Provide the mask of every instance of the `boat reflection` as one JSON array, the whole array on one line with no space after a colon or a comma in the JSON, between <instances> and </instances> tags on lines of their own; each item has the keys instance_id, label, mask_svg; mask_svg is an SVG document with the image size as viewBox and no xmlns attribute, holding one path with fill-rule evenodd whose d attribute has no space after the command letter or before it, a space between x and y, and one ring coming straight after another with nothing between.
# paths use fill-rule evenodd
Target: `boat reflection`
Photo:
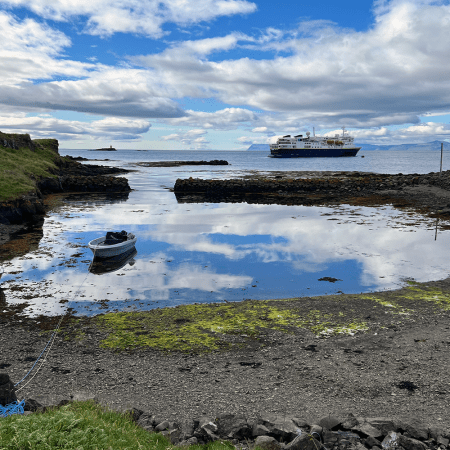
<instances>
[{"instance_id":1,"label":"boat reflection","mask_svg":"<svg viewBox=\"0 0 450 450\"><path fill-rule=\"evenodd\" d=\"M122 268L128 264L132 267L135 263L135 256L137 255L137 251L135 247L133 247L125 252L119 255L108 258L100 258L94 257L89 267L89 272L98 275L114 272Z\"/></svg>"}]
</instances>

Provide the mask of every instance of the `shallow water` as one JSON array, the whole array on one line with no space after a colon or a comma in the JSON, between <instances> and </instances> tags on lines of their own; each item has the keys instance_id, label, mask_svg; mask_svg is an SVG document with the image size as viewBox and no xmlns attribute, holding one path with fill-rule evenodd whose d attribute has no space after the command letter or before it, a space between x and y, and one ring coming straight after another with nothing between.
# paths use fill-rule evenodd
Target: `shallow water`
<instances>
[{"instance_id":1,"label":"shallow water","mask_svg":"<svg viewBox=\"0 0 450 450\"><path fill-rule=\"evenodd\" d=\"M389 206L374 208L343 205L335 207L318 207L232 203L211 203L187 204L177 203L175 196L170 190L177 177L236 177L245 167L237 165L230 167L211 167L141 168L127 175L133 190L127 200L113 200L100 196L69 196L63 206L49 214L44 223L43 236L37 249L3 264L2 288L8 304L28 302L29 306L25 311L30 316L41 314L54 315L63 313L72 308L79 314L91 315L109 311L140 310L190 303L233 301L311 296L337 292L354 293L400 287L408 278L423 281L445 278L449 274L447 249L450 243L450 232L440 229L435 241L435 222L409 210L399 210ZM138 238L135 255L121 268L100 275L89 272L93 254L87 247L88 242L110 230L132 231ZM133 160L110 164L125 166ZM319 279L325 277L336 278L334 282Z\"/></svg>"}]
</instances>

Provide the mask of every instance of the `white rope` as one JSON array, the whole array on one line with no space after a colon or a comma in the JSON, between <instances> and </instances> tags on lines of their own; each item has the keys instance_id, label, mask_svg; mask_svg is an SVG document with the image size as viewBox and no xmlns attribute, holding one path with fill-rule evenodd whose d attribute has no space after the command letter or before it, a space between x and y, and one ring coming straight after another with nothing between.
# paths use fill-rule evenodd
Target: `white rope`
<instances>
[{"instance_id":1,"label":"white rope","mask_svg":"<svg viewBox=\"0 0 450 450\"><path fill-rule=\"evenodd\" d=\"M35 362L29 372L19 382L14 385L14 387L18 385L27 378L41 357L44 353L48 345L51 344L47 352L36 371L33 375L31 379L23 386L16 390L16 393L24 388L32 381L46 361L46 359L50 353L52 347L55 340L54 338L64 318L68 314L64 314L61 318L58 324L46 346L39 357ZM89 274L89 268L88 271L83 281L75 293L72 300L75 298L85 282ZM94 247L93 254L93 260L95 257L95 252L99 244Z\"/></svg>"}]
</instances>

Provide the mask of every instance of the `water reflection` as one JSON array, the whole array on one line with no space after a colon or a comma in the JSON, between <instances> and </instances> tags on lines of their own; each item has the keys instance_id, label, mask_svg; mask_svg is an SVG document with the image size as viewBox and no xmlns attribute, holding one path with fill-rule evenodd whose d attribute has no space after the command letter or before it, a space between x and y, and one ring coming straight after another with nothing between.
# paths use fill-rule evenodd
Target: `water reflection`
<instances>
[{"instance_id":1,"label":"water reflection","mask_svg":"<svg viewBox=\"0 0 450 450\"><path fill-rule=\"evenodd\" d=\"M262 299L317 295L341 291L351 293L398 287L406 277L422 281L445 278L448 274L448 256L446 250L450 243L450 233L444 230L439 232L440 243L434 242L435 222L408 210L400 211L388 206L377 208L348 206L320 207L231 203L212 204L178 203L173 194L158 187L159 180L153 180L145 194L132 192L128 202L109 202L102 198L97 201L91 197L88 201L71 198L69 203L46 219L39 247L4 264L5 273L1 281L9 305L28 302L27 314L60 314L70 307L82 314L95 314L109 310L144 309L198 302L239 301L247 298ZM102 267L93 262L87 245L89 241L115 229L124 229L138 236L135 253ZM336 282L327 282L334 277Z\"/></svg>"},{"instance_id":2,"label":"water reflection","mask_svg":"<svg viewBox=\"0 0 450 450\"><path fill-rule=\"evenodd\" d=\"M119 255L108 258L102 258L94 257L89 267L89 272L98 275L114 272L122 268L127 264L131 266L135 265L135 256L137 255L137 251L135 247L133 247L125 252Z\"/></svg>"}]
</instances>

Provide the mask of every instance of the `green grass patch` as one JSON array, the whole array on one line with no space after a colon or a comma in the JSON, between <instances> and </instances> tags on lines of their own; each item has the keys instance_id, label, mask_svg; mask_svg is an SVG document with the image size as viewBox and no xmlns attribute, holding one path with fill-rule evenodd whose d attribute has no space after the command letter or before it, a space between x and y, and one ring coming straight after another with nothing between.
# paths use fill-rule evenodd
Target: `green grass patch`
<instances>
[{"instance_id":1,"label":"green grass patch","mask_svg":"<svg viewBox=\"0 0 450 450\"><path fill-rule=\"evenodd\" d=\"M14 135L0 134L0 201L4 201L11 200L28 192L33 191L36 187L36 180L46 177L57 177L51 173L55 172L57 168L56 161L61 158L52 148L55 142L53 139L42 139L33 141L36 145L35 151L30 150L27 146L23 146L19 149L13 149L1 146L3 136L9 138ZM21 135L15 135L20 137Z\"/></svg>"},{"instance_id":2,"label":"green grass patch","mask_svg":"<svg viewBox=\"0 0 450 450\"><path fill-rule=\"evenodd\" d=\"M53 408L43 413L37 413L29 415L13 415L6 418L0 418L0 449L5 450L51 450L55 449L76 450L163 450L171 450L175 447L161 434L148 432L133 422L130 415L112 411L92 401L74 402L58 408ZM200 445L190 446L189 450L229 450L234 448L231 443L218 441L207 445Z\"/></svg>"}]
</instances>

